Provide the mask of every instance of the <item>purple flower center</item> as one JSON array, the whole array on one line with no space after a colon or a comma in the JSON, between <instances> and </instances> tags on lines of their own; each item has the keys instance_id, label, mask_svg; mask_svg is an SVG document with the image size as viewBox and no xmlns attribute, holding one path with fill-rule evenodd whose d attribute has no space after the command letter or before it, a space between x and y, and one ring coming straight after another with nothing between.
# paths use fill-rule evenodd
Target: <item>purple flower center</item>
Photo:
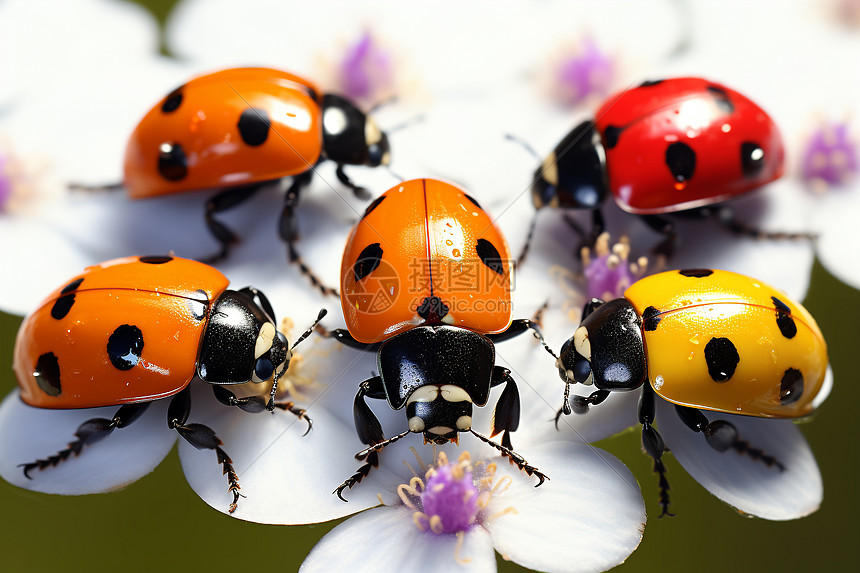
<instances>
[{"instance_id":1,"label":"purple flower center","mask_svg":"<svg viewBox=\"0 0 860 573\"><path fill-rule=\"evenodd\" d=\"M557 69L557 81L561 99L570 104L578 104L592 96L602 97L608 92L613 76L613 61L602 52L592 38L586 38L583 43L581 52L563 60Z\"/></svg>"},{"instance_id":2,"label":"purple flower center","mask_svg":"<svg viewBox=\"0 0 860 573\"><path fill-rule=\"evenodd\" d=\"M811 136L804 153L802 164L802 176L804 180L812 184L823 185L824 187L843 184L856 174L858 170L858 151L856 143L851 139L847 125L835 123L823 126Z\"/></svg>"},{"instance_id":3,"label":"purple flower center","mask_svg":"<svg viewBox=\"0 0 860 573\"><path fill-rule=\"evenodd\" d=\"M419 495L423 512L427 515L431 530L435 533L454 533L467 530L475 523L478 511L478 504L479 492L474 484L471 470L456 465L446 464L439 466L428 476L424 491Z\"/></svg>"},{"instance_id":4,"label":"purple flower center","mask_svg":"<svg viewBox=\"0 0 860 573\"><path fill-rule=\"evenodd\" d=\"M643 275L647 266L647 260L643 257L631 264L628 260L630 245L623 239L610 247L608 232L602 234L598 237L593 250L587 249L583 250L583 271L587 284L586 293L589 298L599 298L607 300L622 297L625 289Z\"/></svg>"},{"instance_id":5,"label":"purple flower center","mask_svg":"<svg viewBox=\"0 0 860 573\"><path fill-rule=\"evenodd\" d=\"M352 99L369 100L391 87L392 80L391 57L374 43L372 36L369 32L365 32L357 43L348 49L340 65L341 87L344 95Z\"/></svg>"}]
</instances>

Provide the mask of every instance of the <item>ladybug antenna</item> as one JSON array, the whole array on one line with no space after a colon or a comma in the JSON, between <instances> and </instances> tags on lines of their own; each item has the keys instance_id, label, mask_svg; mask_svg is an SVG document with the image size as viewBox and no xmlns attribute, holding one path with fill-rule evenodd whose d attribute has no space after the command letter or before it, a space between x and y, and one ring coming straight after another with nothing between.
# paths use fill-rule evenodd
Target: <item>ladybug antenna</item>
<instances>
[{"instance_id":1,"label":"ladybug antenna","mask_svg":"<svg viewBox=\"0 0 860 573\"><path fill-rule=\"evenodd\" d=\"M323 307L320 311L315 321L293 344L290 348L290 352L300 343L306 339L315 329L318 324L327 314L327 310ZM275 397L277 393L278 383L280 376L278 370L276 370L273 377L273 381L270 393L270 398L266 405L266 409L269 411L273 411L275 407Z\"/></svg>"},{"instance_id":2,"label":"ladybug antenna","mask_svg":"<svg viewBox=\"0 0 860 573\"><path fill-rule=\"evenodd\" d=\"M293 350L296 346L307 338L316 328L319 323L327 314L327 310L324 308L320 310L320 311L317 317L311 326L307 329L302 334L293 344L289 350Z\"/></svg>"},{"instance_id":3,"label":"ladybug antenna","mask_svg":"<svg viewBox=\"0 0 860 573\"><path fill-rule=\"evenodd\" d=\"M397 101L398 97L396 96L390 96L379 101L371 106L371 108L366 113L370 114L374 113L383 107L391 104Z\"/></svg>"},{"instance_id":4,"label":"ladybug antenna","mask_svg":"<svg viewBox=\"0 0 860 573\"><path fill-rule=\"evenodd\" d=\"M400 181L405 181L405 178L393 171L390 167L391 166L386 165L387 170L391 173L392 177L393 176Z\"/></svg>"},{"instance_id":5,"label":"ladybug antenna","mask_svg":"<svg viewBox=\"0 0 860 573\"><path fill-rule=\"evenodd\" d=\"M424 121L425 119L425 114L419 114L411 118L407 119L400 123L393 126L393 127L386 129L386 133L390 135L395 132L399 131L405 128Z\"/></svg>"},{"instance_id":6,"label":"ladybug antenna","mask_svg":"<svg viewBox=\"0 0 860 573\"><path fill-rule=\"evenodd\" d=\"M72 182L68 184L68 190L75 192L88 192L93 193L121 191L125 185L121 182L99 185L86 185L79 183Z\"/></svg>"},{"instance_id":7,"label":"ladybug antenna","mask_svg":"<svg viewBox=\"0 0 860 573\"><path fill-rule=\"evenodd\" d=\"M515 142L519 144L528 152L539 161L544 160L535 150L530 144L523 139L513 134L507 133L509 134L505 134L505 139Z\"/></svg>"}]
</instances>

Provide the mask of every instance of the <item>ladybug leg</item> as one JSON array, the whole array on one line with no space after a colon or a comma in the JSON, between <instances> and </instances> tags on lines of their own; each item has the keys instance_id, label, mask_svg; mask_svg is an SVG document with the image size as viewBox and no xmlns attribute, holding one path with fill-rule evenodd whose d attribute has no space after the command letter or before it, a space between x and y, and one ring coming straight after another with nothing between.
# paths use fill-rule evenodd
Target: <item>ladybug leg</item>
<instances>
[{"instance_id":1,"label":"ladybug leg","mask_svg":"<svg viewBox=\"0 0 860 573\"><path fill-rule=\"evenodd\" d=\"M733 210L727 207L725 207L708 212L716 217L719 222L734 234L744 236L759 240L807 240L811 241L816 239L818 235L816 233L794 232L781 232L765 231L738 221L735 217Z\"/></svg>"},{"instance_id":2,"label":"ladybug leg","mask_svg":"<svg viewBox=\"0 0 860 573\"><path fill-rule=\"evenodd\" d=\"M229 507L229 513L233 513L236 509L238 500L241 494L238 476L232 464L232 460L220 446L224 445L212 429L205 425L196 423L186 424L191 405L189 388L187 387L174 396L168 407L168 427L177 431L180 436L197 449L209 449L215 451L218 462L223 466L223 474L227 475L229 486L228 490L232 493L233 499Z\"/></svg>"},{"instance_id":3,"label":"ladybug leg","mask_svg":"<svg viewBox=\"0 0 860 573\"><path fill-rule=\"evenodd\" d=\"M231 245L238 242L238 236L225 225L214 217L215 213L223 212L244 202L252 197L260 187L271 182L256 183L252 185L229 188L217 194L208 200L205 207L205 222L210 232L220 245L220 249L215 255L199 259L203 262L210 264L223 260L228 254Z\"/></svg>"},{"instance_id":4,"label":"ladybug leg","mask_svg":"<svg viewBox=\"0 0 860 573\"><path fill-rule=\"evenodd\" d=\"M654 255L660 259L667 259L674 254L678 235L676 226L674 222L667 218L656 215L643 215L641 218L646 225L664 237L663 239L653 250Z\"/></svg>"},{"instance_id":5,"label":"ladybug leg","mask_svg":"<svg viewBox=\"0 0 860 573\"><path fill-rule=\"evenodd\" d=\"M344 489L351 488L369 474L373 467L378 467L378 451L390 443L399 439L406 435L408 431L386 441L380 423L365 401L365 397L377 399L385 399L385 393L381 377L376 376L362 382L354 399L354 420L356 431L360 440L371 447L356 454L356 459L366 462L355 473L346 480L333 492L344 502L348 501L342 496Z\"/></svg>"},{"instance_id":6,"label":"ladybug leg","mask_svg":"<svg viewBox=\"0 0 860 573\"><path fill-rule=\"evenodd\" d=\"M786 468L775 458L766 454L761 450L750 446L748 442L739 439L736 427L732 424L724 420L716 420L709 423L707 418L699 409L675 405L678 415L685 425L694 431L703 433L708 444L717 451L723 452L731 448L742 454L748 454L752 459L761 461L769 467L775 467L782 471Z\"/></svg>"},{"instance_id":7,"label":"ladybug leg","mask_svg":"<svg viewBox=\"0 0 860 573\"><path fill-rule=\"evenodd\" d=\"M491 446L496 449L513 464L530 476L535 475L540 481L534 487L538 487L550 478L533 466L529 464L522 456L511 449L495 442L488 438L476 432L472 429L468 429L471 433L483 442Z\"/></svg>"},{"instance_id":8,"label":"ladybug leg","mask_svg":"<svg viewBox=\"0 0 860 573\"><path fill-rule=\"evenodd\" d=\"M540 324L542 313L546 307L545 303L536 313L533 319L517 319L512 322L507 329L499 333L484 335L495 343L511 339L528 331L531 331L534 337L540 342L543 347L553 358L557 359L558 357L552 349L548 345L541 331Z\"/></svg>"},{"instance_id":9,"label":"ladybug leg","mask_svg":"<svg viewBox=\"0 0 860 573\"><path fill-rule=\"evenodd\" d=\"M369 200L371 196L370 192L365 188L355 185L349 178L344 171L344 164L338 164L336 170L336 176L341 183L350 188L356 197L362 200Z\"/></svg>"},{"instance_id":10,"label":"ladybug leg","mask_svg":"<svg viewBox=\"0 0 860 573\"><path fill-rule=\"evenodd\" d=\"M251 413L259 413L268 410L267 405L267 401L261 396L255 395L239 398L224 386L216 384L212 386L216 399L224 405L237 407L246 412ZM307 429L303 435L307 435L312 428L312 421L307 415L305 409L296 407L292 401L286 402L273 402L273 409L278 408L285 411L289 411L300 419L305 421L308 425Z\"/></svg>"},{"instance_id":11,"label":"ladybug leg","mask_svg":"<svg viewBox=\"0 0 860 573\"><path fill-rule=\"evenodd\" d=\"M122 428L126 427L138 419L152 402L135 403L121 406L110 420L103 418L93 418L82 423L76 430L74 435L78 439L69 443L67 448L50 457L19 465L23 470L25 477L33 479L28 473L34 469L42 470L49 466L53 467L66 460L72 455L77 456L81 453L83 447L97 442L108 436L116 428Z\"/></svg>"},{"instance_id":12,"label":"ladybug leg","mask_svg":"<svg viewBox=\"0 0 860 573\"><path fill-rule=\"evenodd\" d=\"M655 394L649 382L643 385L643 390L639 405L639 421L642 426L642 438L643 446L647 454L654 460L653 471L659 474L660 500L662 511L659 517L675 515L669 512L670 500L669 492L670 488L666 475L667 471L662 461L662 455L665 450L664 441L652 424L655 418Z\"/></svg>"},{"instance_id":13,"label":"ladybug leg","mask_svg":"<svg viewBox=\"0 0 860 573\"><path fill-rule=\"evenodd\" d=\"M273 323L276 323L276 316L273 307L265 294L254 287L249 286L243 288L238 291L243 293L251 297L255 304L263 310L269 317Z\"/></svg>"},{"instance_id":14,"label":"ladybug leg","mask_svg":"<svg viewBox=\"0 0 860 573\"><path fill-rule=\"evenodd\" d=\"M336 289L326 286L306 264L296 248L296 243L299 238L298 224L295 211L300 199L300 194L303 188L310 184L315 171L309 170L294 176L291 184L286 193L284 205L281 214L278 228L280 237L286 243L290 262L298 265L300 270L323 295L340 296Z\"/></svg>"},{"instance_id":15,"label":"ladybug leg","mask_svg":"<svg viewBox=\"0 0 860 573\"><path fill-rule=\"evenodd\" d=\"M351 335L347 329L337 329L328 331L323 327L319 326L316 330L319 334L327 338L332 338L345 345L359 350L376 352L382 343L364 343L357 340Z\"/></svg>"},{"instance_id":16,"label":"ladybug leg","mask_svg":"<svg viewBox=\"0 0 860 573\"><path fill-rule=\"evenodd\" d=\"M531 243L532 242L536 226L538 214L539 210L536 210L532 218L527 235L526 240L520 252L515 261L514 266L515 269L519 267L524 261L529 251Z\"/></svg>"},{"instance_id":17,"label":"ladybug leg","mask_svg":"<svg viewBox=\"0 0 860 573\"><path fill-rule=\"evenodd\" d=\"M500 366L495 366L491 383L491 388L503 383L505 387L496 404L492 421L492 426L491 438L502 432L502 445L509 449L513 449L510 437L510 433L518 429L521 408L518 388L508 369Z\"/></svg>"}]
</instances>

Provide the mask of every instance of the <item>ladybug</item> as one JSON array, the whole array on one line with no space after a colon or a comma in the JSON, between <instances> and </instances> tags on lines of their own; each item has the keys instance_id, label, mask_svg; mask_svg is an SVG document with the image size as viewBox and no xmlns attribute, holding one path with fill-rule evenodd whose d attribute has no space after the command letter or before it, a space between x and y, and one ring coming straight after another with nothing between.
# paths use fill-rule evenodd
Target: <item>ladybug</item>
<instances>
[{"instance_id":1,"label":"ladybug","mask_svg":"<svg viewBox=\"0 0 860 573\"><path fill-rule=\"evenodd\" d=\"M202 424L186 424L191 407L189 384L195 377L210 384L219 402L253 413L283 409L309 422L304 410L289 402L274 402L278 381L289 366L292 348L284 335L276 330L274 311L263 293L251 287L228 291L228 280L216 269L195 261L167 256L141 256L116 259L92 266L47 297L37 310L23 321L16 338L13 366L19 383L21 399L30 406L52 409L72 409L119 405L113 419L95 418L81 424L68 448L49 458L22 464L24 474L31 479L30 471L56 465L119 428L127 427L140 417L153 400L171 397L167 425L198 449L215 449L234 497L229 512L235 511L240 485L232 463L212 429ZM259 384L272 380L269 402L259 395L238 398L226 386L252 382Z\"/></svg>"},{"instance_id":2,"label":"ladybug","mask_svg":"<svg viewBox=\"0 0 860 573\"><path fill-rule=\"evenodd\" d=\"M237 236L214 216L252 197L261 187L289 176L293 178L286 195L278 229L288 248L290 257L325 294L335 293L320 282L302 261L294 245L299 236L294 212L302 189L310 183L316 165L328 159L337 164L336 177L359 197L369 198L368 191L352 183L343 170L345 165L364 165L372 167L389 164L390 154L388 138L371 119L345 98L332 94L322 94L314 84L288 72L266 68L232 68L197 77L170 92L147 113L132 133L125 151L123 185L132 199L140 199L194 190L217 188L222 190L206 203L205 224L220 245L220 251L206 261L211 263L226 257Z\"/></svg>"},{"instance_id":3,"label":"ladybug","mask_svg":"<svg viewBox=\"0 0 860 573\"><path fill-rule=\"evenodd\" d=\"M559 413L582 412L606 399L611 392L643 389L638 411L644 446L660 475L663 515L669 512L668 486L661 458L665 446L653 424L655 416L655 395L674 404L681 421L692 430L703 433L708 444L719 452L732 448L783 470L781 463L740 439L734 425L722 419L710 420L701 410L768 418L795 418L809 415L824 380L828 364L827 345L815 320L805 308L765 282L728 271L703 269L664 272L644 278L631 285L621 298L606 302L596 298L586 303L581 324L563 346L556 362L561 379L565 382L565 404ZM568 403L569 386L575 382L598 388L587 397L576 396Z\"/></svg>"},{"instance_id":4,"label":"ladybug","mask_svg":"<svg viewBox=\"0 0 860 573\"><path fill-rule=\"evenodd\" d=\"M745 96L723 85L700 78L688 77L645 82L637 87L613 95L599 109L594 120L582 122L563 138L535 172L531 189L534 208L590 209L593 214L592 238L596 238L604 228L600 207L610 194L623 210L642 216L648 225L666 237L657 250L665 255L672 252L676 235L675 225L663 215L693 210L708 214L703 208L718 204L775 180L783 174L784 146L778 127L766 112ZM764 232L739 224L724 212L720 214L726 224L735 232L770 238L807 236ZM528 248L527 242L520 257L524 258Z\"/></svg>"},{"instance_id":5,"label":"ladybug","mask_svg":"<svg viewBox=\"0 0 860 573\"><path fill-rule=\"evenodd\" d=\"M512 259L503 235L477 201L458 187L434 179L414 179L393 187L370 204L348 239L342 260L341 301L348 329L333 330L329 335L352 347L377 352L378 375L363 381L354 400L354 416L358 437L369 446L355 457L366 463L334 491L343 500L342 492L359 482L378 464L378 451L411 433L423 434L424 443L458 443L459 432L469 432L502 453L527 474L537 476L540 485L547 477L513 450L509 434L518 428L520 403L517 386L508 369L495 365L495 343L530 330L539 336L538 324L528 319L511 320ZM394 411L405 408L409 429L386 440L379 422L364 398L385 399ZM472 429L473 406L486 406L491 387L506 384L496 406L491 437L503 433L500 445Z\"/></svg>"}]
</instances>

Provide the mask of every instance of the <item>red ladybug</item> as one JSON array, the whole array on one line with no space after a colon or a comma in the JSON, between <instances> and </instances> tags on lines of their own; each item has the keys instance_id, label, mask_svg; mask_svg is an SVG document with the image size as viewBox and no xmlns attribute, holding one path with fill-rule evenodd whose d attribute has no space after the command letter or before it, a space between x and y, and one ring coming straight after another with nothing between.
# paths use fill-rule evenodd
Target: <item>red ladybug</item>
<instances>
[{"instance_id":1,"label":"red ladybug","mask_svg":"<svg viewBox=\"0 0 860 573\"><path fill-rule=\"evenodd\" d=\"M316 165L328 159L337 164L336 176L358 196L368 198L368 192L352 183L343 170L345 165L387 166L390 156L388 138L372 120L346 99L332 94L323 94L312 82L287 72L266 68L233 68L198 77L173 90L147 113L133 132L126 147L123 184L132 198L139 199L194 190L218 188L223 190L207 201L205 215L207 227L220 244L220 251L206 262L213 262L224 258L238 237L214 216L248 199L262 186L289 176L294 177L287 192L278 228L281 237L287 244L290 256L323 292L330 293L304 264L295 248L298 232L294 213L302 188L309 184Z\"/></svg>"},{"instance_id":2,"label":"red ladybug","mask_svg":"<svg viewBox=\"0 0 860 573\"><path fill-rule=\"evenodd\" d=\"M112 419L93 418L80 425L67 449L49 458L22 465L25 473L57 464L111 433L134 422L154 400L173 396L168 411L168 425L198 449L215 449L234 496L230 511L235 510L239 487L238 478L214 431L203 424L186 424L191 405L188 384L196 377L211 384L218 401L254 413L279 407L305 419L305 411L290 402L274 403L278 379L288 368L292 352L286 337L276 329L273 309L264 294L249 286L238 291L227 290L228 281L219 271L200 262L167 256L118 258L89 268L50 295L22 324L16 339L13 367L17 375L22 401L38 408L61 409L120 406ZM258 384L273 380L268 402L259 395L239 398L224 386L253 382Z\"/></svg>"},{"instance_id":3,"label":"red ladybug","mask_svg":"<svg viewBox=\"0 0 860 573\"><path fill-rule=\"evenodd\" d=\"M619 206L626 211L644 216L649 225L668 237L660 249L669 253L675 236L674 224L659 215L704 207L722 202L779 178L783 172L784 148L779 130L767 113L743 95L723 85L700 78L677 78L648 82L610 97L598 111L595 120L582 122L566 135L536 171L531 189L534 206L539 209L544 206L594 210L593 237L604 230L600 207L610 192ZM766 235L732 222L728 223L735 231Z\"/></svg>"},{"instance_id":4,"label":"red ladybug","mask_svg":"<svg viewBox=\"0 0 860 573\"><path fill-rule=\"evenodd\" d=\"M531 330L540 335L532 320L511 320L511 291L512 259L503 235L477 201L456 186L432 179L417 179L398 184L375 200L352 230L342 260L341 299L348 330L331 331L330 335L355 348L378 351L379 374L361 383L354 405L354 417L359 438L369 446L355 457L367 463L335 490L338 495L362 480L378 462L378 451L411 432L423 434L425 443L458 442L458 432L470 432L499 451L529 475L537 475L540 485L547 477L513 450L509 435L519 427L519 390L508 369L495 365L494 343ZM379 422L365 402L365 397L387 400L392 409L406 408L409 429L386 440ZM491 388L504 383L505 387L496 406L491 437L503 432L501 445L472 430L472 407L486 405Z\"/></svg>"}]
</instances>

